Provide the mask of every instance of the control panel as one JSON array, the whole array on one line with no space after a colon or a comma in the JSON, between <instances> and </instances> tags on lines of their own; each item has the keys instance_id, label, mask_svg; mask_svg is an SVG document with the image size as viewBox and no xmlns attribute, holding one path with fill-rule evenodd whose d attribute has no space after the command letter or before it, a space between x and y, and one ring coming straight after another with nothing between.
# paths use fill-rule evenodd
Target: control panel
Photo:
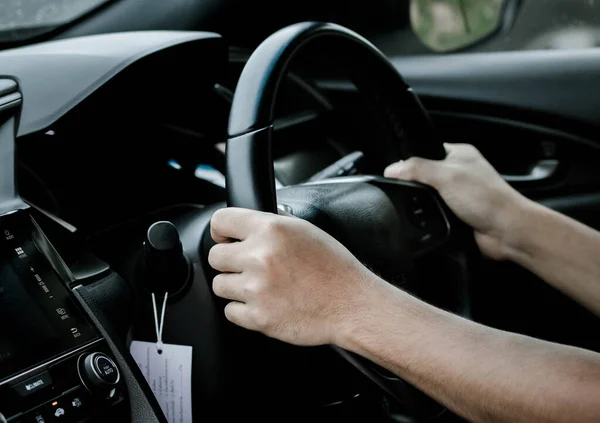
<instances>
[{"instance_id":1,"label":"control panel","mask_svg":"<svg viewBox=\"0 0 600 423\"><path fill-rule=\"evenodd\" d=\"M125 392L119 369L102 340L91 344L87 348L33 370L13 380L5 381L0 387L0 408L9 423L83 422L90 420L93 416L95 421L101 421L117 405L125 400Z\"/></svg>"},{"instance_id":2,"label":"control panel","mask_svg":"<svg viewBox=\"0 0 600 423\"><path fill-rule=\"evenodd\" d=\"M66 284L69 272L61 258L31 216L24 210L0 217L0 421L27 423L102 421L102 416L117 410L116 405L125 403L126 396L119 369L111 355L110 348Z\"/></svg>"},{"instance_id":3,"label":"control panel","mask_svg":"<svg viewBox=\"0 0 600 423\"><path fill-rule=\"evenodd\" d=\"M408 231L408 238L413 252L425 251L438 245L446 240L449 234L449 225L445 215L443 213L439 203L432 192L426 189L407 189L405 203L407 208L406 213L411 224Z\"/></svg>"},{"instance_id":4,"label":"control panel","mask_svg":"<svg viewBox=\"0 0 600 423\"><path fill-rule=\"evenodd\" d=\"M412 253L416 257L445 243L450 238L450 226L446 212L438 196L433 189L420 184L404 181L395 181L379 178L374 178L369 182L383 189L394 204L402 221L403 232L407 239Z\"/></svg>"}]
</instances>

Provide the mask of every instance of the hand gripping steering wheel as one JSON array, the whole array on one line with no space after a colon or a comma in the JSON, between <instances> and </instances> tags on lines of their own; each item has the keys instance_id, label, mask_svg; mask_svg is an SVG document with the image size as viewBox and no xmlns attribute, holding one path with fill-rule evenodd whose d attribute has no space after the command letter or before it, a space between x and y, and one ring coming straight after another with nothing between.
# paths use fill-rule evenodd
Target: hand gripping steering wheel
<instances>
[{"instance_id":1,"label":"hand gripping steering wheel","mask_svg":"<svg viewBox=\"0 0 600 423\"><path fill-rule=\"evenodd\" d=\"M305 58L325 57L346 72L359 91L369 100L390 132L401 158L416 156L439 160L445 157L444 145L436 136L432 122L417 97L393 66L379 50L365 39L348 29L331 23L307 22L286 27L267 38L254 52L245 66L235 92L229 122L229 137L226 149L228 205L276 213L278 202L290 207L295 216L308 220L335 237L367 265L391 281L411 270L414 258L434 251L449 241L451 217L435 192L426 186L374 176L352 176L287 187L276 192L271 146L274 129L274 112L280 85L291 62L300 54ZM375 364L338 348L340 354L375 382L392 397L406 405L418 414L430 416L440 413L441 407L432 408L426 397L399 379L380 371Z\"/></svg>"}]
</instances>

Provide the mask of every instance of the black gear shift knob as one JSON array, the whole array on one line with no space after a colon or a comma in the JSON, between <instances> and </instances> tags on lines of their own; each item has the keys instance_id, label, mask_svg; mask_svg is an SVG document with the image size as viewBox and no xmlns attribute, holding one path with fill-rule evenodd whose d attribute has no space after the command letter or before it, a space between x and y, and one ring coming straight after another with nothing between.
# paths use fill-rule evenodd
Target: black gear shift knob
<instances>
[{"instance_id":1,"label":"black gear shift knob","mask_svg":"<svg viewBox=\"0 0 600 423\"><path fill-rule=\"evenodd\" d=\"M185 257L177 228L171 222L165 221L153 223L148 229L144 243L140 266L140 279L145 289L158 295L162 295L166 292L173 296L182 291L187 283L189 275L189 265Z\"/></svg>"}]
</instances>

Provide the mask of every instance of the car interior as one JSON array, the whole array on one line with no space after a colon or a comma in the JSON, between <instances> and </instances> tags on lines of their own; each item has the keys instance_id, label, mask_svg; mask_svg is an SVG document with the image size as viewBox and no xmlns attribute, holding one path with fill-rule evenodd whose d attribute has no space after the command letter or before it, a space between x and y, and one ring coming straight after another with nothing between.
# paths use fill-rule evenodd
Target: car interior
<instances>
[{"instance_id":1,"label":"car interior","mask_svg":"<svg viewBox=\"0 0 600 423\"><path fill-rule=\"evenodd\" d=\"M444 143L473 143L508 182L529 198L600 230L600 97L594 93L600 82L600 56L595 48L494 48L530 13L532 0L481 0L498 6L498 21L462 46L444 46L419 37L415 20L419 5L439 6L444 0L303 1L297 2L210 0L95 0L62 20L3 31L0 21L0 422L236 422L245 421L322 422L458 422L465 421L394 374L363 358L333 346L297 347L233 325L224 316L225 301L215 296L210 285L216 273L208 263L211 215L222 207L235 206L275 213L283 211L312 222L329 233L384 279L429 303L487 326L600 352L599 318L516 264L489 260L477 250L472 231L457 219L434 190L422 184L383 178L383 169L393 162L415 156L439 160L445 157ZM47 0L31 0L31 7L49 12L67 9L67 0L48 9ZM156 342L185 347L167 358Z\"/></svg>"}]
</instances>

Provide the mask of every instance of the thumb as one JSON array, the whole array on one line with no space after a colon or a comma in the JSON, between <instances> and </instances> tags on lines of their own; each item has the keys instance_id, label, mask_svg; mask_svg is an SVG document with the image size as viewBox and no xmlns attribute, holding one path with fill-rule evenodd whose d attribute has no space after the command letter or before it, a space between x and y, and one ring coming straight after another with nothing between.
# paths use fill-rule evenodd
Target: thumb
<instances>
[{"instance_id":1,"label":"thumb","mask_svg":"<svg viewBox=\"0 0 600 423\"><path fill-rule=\"evenodd\" d=\"M413 157L404 161L400 161L392 164L387 167L384 172L384 176L388 178L399 179L418 182L433 186L436 189L443 179L443 175L445 170L444 161L436 161L417 157Z\"/></svg>"}]
</instances>

